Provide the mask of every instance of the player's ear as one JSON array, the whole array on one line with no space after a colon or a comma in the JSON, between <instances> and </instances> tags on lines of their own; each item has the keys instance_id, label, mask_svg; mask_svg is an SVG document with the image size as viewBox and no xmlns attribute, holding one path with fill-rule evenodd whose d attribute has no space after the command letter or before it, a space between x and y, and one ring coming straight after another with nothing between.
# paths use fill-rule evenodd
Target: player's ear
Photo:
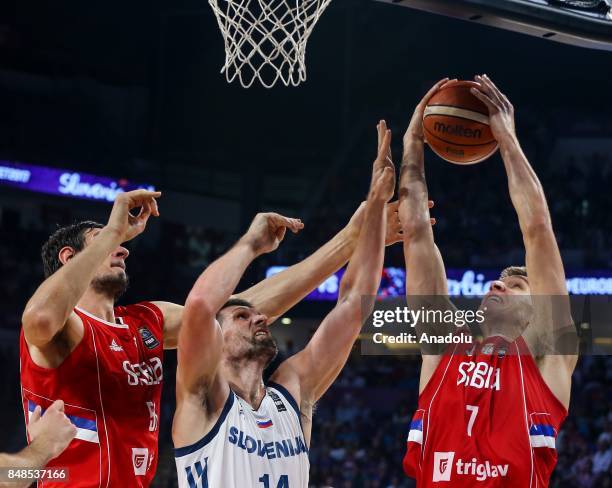
<instances>
[{"instance_id":1,"label":"player's ear","mask_svg":"<svg viewBox=\"0 0 612 488\"><path fill-rule=\"evenodd\" d=\"M65 246L59 251L58 256L59 259L62 264L62 265L66 264L69 260L75 256L76 254L75 250L71 247L69 246Z\"/></svg>"}]
</instances>

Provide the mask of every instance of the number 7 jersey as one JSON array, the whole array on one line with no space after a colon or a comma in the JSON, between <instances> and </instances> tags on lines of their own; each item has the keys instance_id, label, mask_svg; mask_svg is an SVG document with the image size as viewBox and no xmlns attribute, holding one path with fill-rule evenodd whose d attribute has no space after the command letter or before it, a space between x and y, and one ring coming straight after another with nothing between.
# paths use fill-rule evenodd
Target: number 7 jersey
<instances>
[{"instance_id":1,"label":"number 7 jersey","mask_svg":"<svg viewBox=\"0 0 612 488\"><path fill-rule=\"evenodd\" d=\"M428 383L419 397L418 408L411 421L403 465L406 474L416 479L418 487L486 488L499 487L541 488L547 487L557 459L555 444L556 436L568 412L546 385L522 337L513 342L508 342L499 337L490 337L480 344L455 346L444 355Z\"/></svg>"}]
</instances>

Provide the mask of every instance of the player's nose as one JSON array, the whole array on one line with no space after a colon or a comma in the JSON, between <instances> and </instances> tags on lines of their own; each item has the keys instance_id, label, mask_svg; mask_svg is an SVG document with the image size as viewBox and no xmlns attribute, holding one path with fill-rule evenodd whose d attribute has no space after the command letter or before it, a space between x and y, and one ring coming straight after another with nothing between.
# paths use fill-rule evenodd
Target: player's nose
<instances>
[{"instance_id":1,"label":"player's nose","mask_svg":"<svg viewBox=\"0 0 612 488\"><path fill-rule=\"evenodd\" d=\"M506 291L506 287L504 283L500 280L496 280L491 283L490 288L491 291L502 293Z\"/></svg>"},{"instance_id":2,"label":"player's nose","mask_svg":"<svg viewBox=\"0 0 612 488\"><path fill-rule=\"evenodd\" d=\"M258 314L254 317L253 322L255 326L259 326L266 325L267 323L267 319L268 319L266 315L261 313L259 314Z\"/></svg>"},{"instance_id":3,"label":"player's nose","mask_svg":"<svg viewBox=\"0 0 612 488\"><path fill-rule=\"evenodd\" d=\"M119 246L112 255L115 257L121 258L125 260L129 255L129 250L122 246Z\"/></svg>"}]
</instances>

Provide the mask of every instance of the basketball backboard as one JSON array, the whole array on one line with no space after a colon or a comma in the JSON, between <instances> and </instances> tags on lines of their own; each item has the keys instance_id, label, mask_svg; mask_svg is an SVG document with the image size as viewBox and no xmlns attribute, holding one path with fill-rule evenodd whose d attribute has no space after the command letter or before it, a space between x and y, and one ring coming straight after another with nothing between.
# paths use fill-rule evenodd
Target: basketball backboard
<instances>
[{"instance_id":1,"label":"basketball backboard","mask_svg":"<svg viewBox=\"0 0 612 488\"><path fill-rule=\"evenodd\" d=\"M592 3L597 7L587 10L569 7L575 0L407 0L376 0L383 2L443 15L500 28L577 46L612 51L612 17L609 7L612 2L605 0L587 2L583 0L582 4Z\"/></svg>"}]
</instances>

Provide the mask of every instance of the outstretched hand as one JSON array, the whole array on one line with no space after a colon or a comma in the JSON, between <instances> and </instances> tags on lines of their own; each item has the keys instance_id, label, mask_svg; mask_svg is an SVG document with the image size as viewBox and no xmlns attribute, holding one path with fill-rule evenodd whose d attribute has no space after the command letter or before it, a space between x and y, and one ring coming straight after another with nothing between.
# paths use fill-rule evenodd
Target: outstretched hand
<instances>
[{"instance_id":1,"label":"outstretched hand","mask_svg":"<svg viewBox=\"0 0 612 488\"><path fill-rule=\"evenodd\" d=\"M129 192L119 193L116 198L106 227L113 230L118 233L121 238L121 242L125 242L131 240L144 231L148 220L151 215L158 217L159 213L156 198L161 197L161 192L141 189ZM130 211L136 208L140 208L140 212L135 216Z\"/></svg>"},{"instance_id":2,"label":"outstretched hand","mask_svg":"<svg viewBox=\"0 0 612 488\"><path fill-rule=\"evenodd\" d=\"M387 220L387 224L385 240L385 245L389 246L404 240L404 236L402 226L399 216L399 201L395 201L387 203L386 208ZM354 239L358 237L362 227L366 204L365 200L359 206L352 216L347 226L347 230ZM429 199L428 206L430 209L434 207L434 202ZM430 218L431 225L435 225L436 219Z\"/></svg>"},{"instance_id":3,"label":"outstretched hand","mask_svg":"<svg viewBox=\"0 0 612 488\"><path fill-rule=\"evenodd\" d=\"M304 225L300 219L288 218L276 213L260 213L255 216L245 236L255 252L258 254L268 253L276 250L284 238L287 229L291 230L294 234L303 229Z\"/></svg>"},{"instance_id":4,"label":"outstretched hand","mask_svg":"<svg viewBox=\"0 0 612 488\"><path fill-rule=\"evenodd\" d=\"M409 125L404 136L404 140L411 137L420 140L424 140L423 125L423 120L425 109L430 98L440 89L446 85L456 82L458 80L449 80L449 78L444 78L436 83L425 95L416 107L413 114Z\"/></svg>"},{"instance_id":5,"label":"outstretched hand","mask_svg":"<svg viewBox=\"0 0 612 488\"><path fill-rule=\"evenodd\" d=\"M390 201L394 193L396 180L395 167L392 160L391 151L391 131L387 128L385 120L381 120L377 126L378 138L378 153L373 165L373 169L370 190L369 198L382 201L386 203Z\"/></svg>"},{"instance_id":6,"label":"outstretched hand","mask_svg":"<svg viewBox=\"0 0 612 488\"><path fill-rule=\"evenodd\" d=\"M478 75L474 78L479 88L472 88L470 92L485 104L489 112L489 124L494 137L501 144L516 138L514 114L514 107L505 95L500 91L489 77L486 74L482 76Z\"/></svg>"}]
</instances>

